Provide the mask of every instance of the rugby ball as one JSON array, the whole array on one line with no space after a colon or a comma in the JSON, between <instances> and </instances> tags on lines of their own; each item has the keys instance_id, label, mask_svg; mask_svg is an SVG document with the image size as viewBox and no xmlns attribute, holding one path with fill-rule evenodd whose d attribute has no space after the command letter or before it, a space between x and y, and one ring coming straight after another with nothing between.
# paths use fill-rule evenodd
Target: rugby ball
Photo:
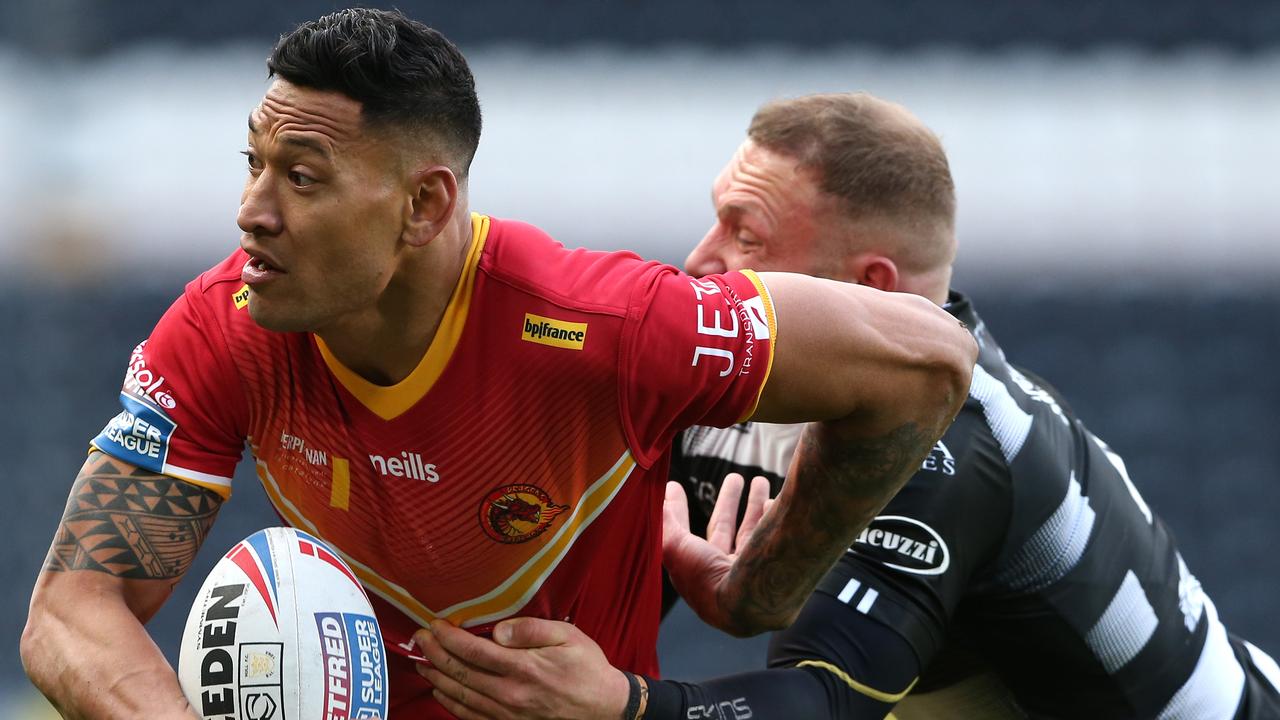
<instances>
[{"instance_id":1,"label":"rugby ball","mask_svg":"<svg viewBox=\"0 0 1280 720\"><path fill-rule=\"evenodd\" d=\"M387 717L388 687L385 646L367 595L346 563L325 542L297 529L279 527L260 530L234 546L213 568L196 597L186 623L179 654L178 677L184 693L196 712L208 720L346 720Z\"/></svg>"}]
</instances>

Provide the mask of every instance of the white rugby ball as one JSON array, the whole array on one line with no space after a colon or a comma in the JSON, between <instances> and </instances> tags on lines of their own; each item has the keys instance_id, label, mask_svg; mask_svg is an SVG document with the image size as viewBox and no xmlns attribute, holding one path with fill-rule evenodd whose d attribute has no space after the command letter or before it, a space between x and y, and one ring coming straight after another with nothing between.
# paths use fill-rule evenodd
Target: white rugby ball
<instances>
[{"instance_id":1,"label":"white rugby ball","mask_svg":"<svg viewBox=\"0 0 1280 720\"><path fill-rule=\"evenodd\" d=\"M197 713L210 720L338 720L387 717L388 685L385 648L377 621L365 592L346 563L326 544L301 530L279 527L258 531L233 547L214 567L198 593L187 620L180 650L178 675L182 690Z\"/></svg>"}]
</instances>

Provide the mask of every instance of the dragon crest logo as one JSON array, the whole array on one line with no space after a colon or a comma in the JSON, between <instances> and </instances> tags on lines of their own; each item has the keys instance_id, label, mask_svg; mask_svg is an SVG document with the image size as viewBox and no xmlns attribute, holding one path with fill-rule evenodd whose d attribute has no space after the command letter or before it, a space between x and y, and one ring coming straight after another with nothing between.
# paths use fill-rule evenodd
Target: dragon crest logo
<instances>
[{"instance_id":1,"label":"dragon crest logo","mask_svg":"<svg viewBox=\"0 0 1280 720\"><path fill-rule=\"evenodd\" d=\"M495 489L484 498L480 506L480 524L487 535L498 542L510 544L522 543L537 537L547 530L557 516L567 510L569 505L556 505L544 490L536 486L524 484L514 484Z\"/></svg>"}]
</instances>

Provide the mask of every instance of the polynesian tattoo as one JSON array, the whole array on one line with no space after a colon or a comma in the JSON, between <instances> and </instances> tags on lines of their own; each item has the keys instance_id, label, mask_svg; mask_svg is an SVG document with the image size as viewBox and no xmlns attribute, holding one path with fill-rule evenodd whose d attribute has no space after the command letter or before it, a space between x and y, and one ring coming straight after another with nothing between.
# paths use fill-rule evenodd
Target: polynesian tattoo
<instances>
[{"instance_id":1,"label":"polynesian tattoo","mask_svg":"<svg viewBox=\"0 0 1280 720\"><path fill-rule=\"evenodd\" d=\"M721 587L720 605L728 609L732 623L742 632L755 632L787 622L835 561L913 474L941 432L924 429L909 422L882 436L860 440L836 440L822 424L807 425L796 452L789 479L771 511L766 513L734 565L728 582ZM791 531L779 531L784 521Z\"/></svg>"},{"instance_id":2,"label":"polynesian tattoo","mask_svg":"<svg viewBox=\"0 0 1280 720\"><path fill-rule=\"evenodd\" d=\"M184 481L154 473L120 461L94 449L80 472L72 488L64 514L45 564L45 571L94 570L129 579L171 579L180 577L189 569L221 506L222 498L214 492Z\"/></svg>"}]
</instances>

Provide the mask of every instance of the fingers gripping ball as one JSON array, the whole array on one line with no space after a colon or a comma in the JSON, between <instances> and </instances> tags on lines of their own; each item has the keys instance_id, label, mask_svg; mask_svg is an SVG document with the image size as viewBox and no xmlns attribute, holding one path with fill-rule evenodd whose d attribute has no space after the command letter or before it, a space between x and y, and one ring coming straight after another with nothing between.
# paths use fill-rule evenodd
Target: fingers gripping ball
<instances>
[{"instance_id":1,"label":"fingers gripping ball","mask_svg":"<svg viewBox=\"0 0 1280 720\"><path fill-rule=\"evenodd\" d=\"M319 720L387 717L388 688L385 647L370 602L352 571L333 549L309 534L290 528L270 528L253 534L233 547L216 565L203 584L189 613L180 650L178 674L182 689L195 711L207 719L270 720Z\"/></svg>"}]
</instances>

